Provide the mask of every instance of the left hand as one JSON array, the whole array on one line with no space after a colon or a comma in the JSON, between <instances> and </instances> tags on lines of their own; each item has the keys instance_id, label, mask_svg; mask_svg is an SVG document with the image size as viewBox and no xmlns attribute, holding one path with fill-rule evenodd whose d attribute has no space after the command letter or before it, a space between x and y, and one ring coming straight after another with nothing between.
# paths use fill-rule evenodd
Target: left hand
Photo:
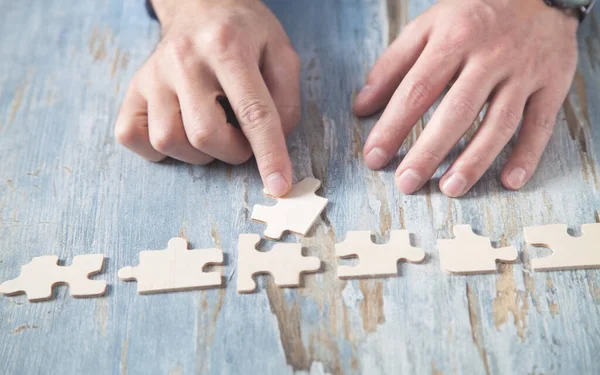
<instances>
[{"instance_id":1,"label":"left hand","mask_svg":"<svg viewBox=\"0 0 600 375\"><path fill-rule=\"evenodd\" d=\"M488 100L489 104L484 120L467 147L440 179L440 188L444 194L455 198L464 194L480 179L515 133L524 115L518 142L506 164L501 176L502 183L509 189L521 189L531 177L551 136L557 114L568 92L577 64L577 19L561 10L549 7L541 0L443 0L405 27L401 34L377 62L369 74L366 85L355 100L354 113L360 116L369 115L388 105L366 141L364 155L367 166L373 169L382 168L393 158L414 125L454 78L454 83L418 139L396 171L396 183L401 193L410 194L421 188L431 177L444 159L471 126Z\"/></svg>"}]
</instances>

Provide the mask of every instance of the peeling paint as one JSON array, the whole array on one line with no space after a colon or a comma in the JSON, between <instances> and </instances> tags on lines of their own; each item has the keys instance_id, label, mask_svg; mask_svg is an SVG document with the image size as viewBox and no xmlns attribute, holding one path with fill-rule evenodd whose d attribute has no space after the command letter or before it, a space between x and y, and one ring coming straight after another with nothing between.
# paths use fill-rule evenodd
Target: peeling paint
<instances>
[{"instance_id":1,"label":"peeling paint","mask_svg":"<svg viewBox=\"0 0 600 375\"><path fill-rule=\"evenodd\" d=\"M378 325L385 323L384 301L383 296L383 282L380 280L369 279L369 280L364 279L359 281L360 289L364 297L360 304L360 310L363 323L363 328L365 332L370 333L375 331Z\"/></svg>"},{"instance_id":2,"label":"peeling paint","mask_svg":"<svg viewBox=\"0 0 600 375\"><path fill-rule=\"evenodd\" d=\"M26 323L26 324L21 325L8 333L12 335L18 334L24 331L33 329L37 329L40 327L34 324L30 324Z\"/></svg>"},{"instance_id":3,"label":"peeling paint","mask_svg":"<svg viewBox=\"0 0 600 375\"><path fill-rule=\"evenodd\" d=\"M490 375L490 368L483 338L483 330L481 324L481 319L479 315L480 308L478 299L471 287L467 283L466 288L469 312L469 320L471 328L472 336L473 341L479 352L483 365L486 374Z\"/></svg>"},{"instance_id":4,"label":"peeling paint","mask_svg":"<svg viewBox=\"0 0 600 375\"><path fill-rule=\"evenodd\" d=\"M510 313L513 317L513 323L516 327L518 336L524 341L527 327L527 315L529 307L526 292L517 290L517 286L513 274L513 266L509 264L501 264L496 285L496 297L494 298L492 310L493 310L494 321L496 328L500 329L500 327L508 322Z\"/></svg>"}]
</instances>

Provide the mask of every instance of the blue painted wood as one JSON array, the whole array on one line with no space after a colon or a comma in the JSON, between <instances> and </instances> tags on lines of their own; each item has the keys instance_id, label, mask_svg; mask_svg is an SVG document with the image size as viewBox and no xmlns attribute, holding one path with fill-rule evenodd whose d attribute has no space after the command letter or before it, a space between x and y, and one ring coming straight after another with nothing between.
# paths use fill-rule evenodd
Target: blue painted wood
<instances>
[{"instance_id":1,"label":"blue painted wood","mask_svg":"<svg viewBox=\"0 0 600 375\"><path fill-rule=\"evenodd\" d=\"M317 373L576 373L600 371L597 350L600 346L600 271L532 272L528 259L548 252L523 245L522 226L566 222L576 231L582 223L600 221L599 165L600 145L600 9L580 30L580 63L573 89L537 175L523 192L507 192L496 180L509 148L471 193L458 201L441 196L435 181L416 196L401 196L393 186L393 169L371 173L360 159L360 149L375 119L357 120L350 113L351 96L359 89L369 68L399 26L428 7L433 1L334 0L274 1L268 2L283 23L302 59L303 121L288 141L297 180L311 175L324 180L322 192L331 202L315 229L302 242L310 255L318 255L325 263L324 273L307 277L304 289L282 290L261 279L257 294L238 296L235 290L236 235L265 229L248 218L254 203L267 203L254 165L193 167L177 163L149 164L114 143L112 128L126 85L158 41L159 26L147 17L142 0L0 1L0 172L0 280L12 278L34 255L55 254L69 262L75 254L101 252L108 257L104 275L111 287L106 298L72 300L61 286L53 301L31 304L24 297L0 298L0 363L4 374L57 373L245 373L278 374L299 371ZM117 282L117 268L137 263L139 250L161 248L175 235L184 235L194 247L222 247L227 255L227 289L144 296L136 295L134 284ZM348 230L369 229L384 237L391 228L407 228L414 234L414 245L427 249L428 257L424 265L400 265L400 277L346 282L335 278L334 246ZM523 251L521 263L501 266L498 275L468 277L447 275L440 270L435 238L450 236L450 226L467 222L480 232Z\"/></svg>"}]
</instances>

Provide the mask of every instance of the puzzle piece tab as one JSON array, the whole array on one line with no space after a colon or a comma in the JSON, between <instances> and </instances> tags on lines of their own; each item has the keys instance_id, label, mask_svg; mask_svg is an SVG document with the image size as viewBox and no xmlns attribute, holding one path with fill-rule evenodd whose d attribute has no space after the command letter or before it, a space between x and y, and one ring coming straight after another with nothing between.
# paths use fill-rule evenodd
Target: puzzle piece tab
<instances>
[{"instance_id":1,"label":"puzzle piece tab","mask_svg":"<svg viewBox=\"0 0 600 375\"><path fill-rule=\"evenodd\" d=\"M553 253L547 257L532 259L531 263L534 270L560 270L569 269L600 268L600 223L582 225L582 236L578 237L573 237L568 234L566 225L562 224L531 227L524 228L525 238L526 242L532 245L546 247L552 249Z\"/></svg>"},{"instance_id":2,"label":"puzzle piece tab","mask_svg":"<svg viewBox=\"0 0 600 375\"><path fill-rule=\"evenodd\" d=\"M454 239L442 239L438 240L441 268L448 272L458 274L471 274L496 272L497 269L496 260L510 263L516 261L518 254L517 250L512 246L494 249L488 237L479 236L474 233L470 225L458 225L453 227L453 232L456 238Z\"/></svg>"},{"instance_id":3,"label":"puzzle piece tab","mask_svg":"<svg viewBox=\"0 0 600 375\"><path fill-rule=\"evenodd\" d=\"M252 276L259 274L272 274L275 284L281 287L296 287L300 285L301 274L317 272L320 268L321 263L319 259L315 257L306 257L302 256L302 244L280 243L276 244L271 251L265 252L257 251L255 246L260 242L260 236L256 234L241 234L239 238L238 251L237 276L237 287L238 293L249 293L255 291L257 285Z\"/></svg>"},{"instance_id":4,"label":"puzzle piece tab","mask_svg":"<svg viewBox=\"0 0 600 375\"><path fill-rule=\"evenodd\" d=\"M302 235L305 235L324 209L328 200L315 194L321 185L319 180L312 178L307 178L293 186L289 193L282 197L276 198L279 202L274 206L269 206L255 205L251 217L255 221L265 223L267 227L264 233L265 237L276 240L281 238L284 232L288 231Z\"/></svg>"},{"instance_id":5,"label":"puzzle piece tab","mask_svg":"<svg viewBox=\"0 0 600 375\"><path fill-rule=\"evenodd\" d=\"M22 266L21 273L18 277L0 284L0 293L10 296L25 293L29 301L34 302L52 299L52 289L55 284L68 284L71 296L78 297L102 296L106 290L106 280L90 280L88 277L101 271L103 266L104 256L101 254L77 255L70 266L58 266L58 256L43 256L33 258L29 264Z\"/></svg>"},{"instance_id":6,"label":"puzzle piece tab","mask_svg":"<svg viewBox=\"0 0 600 375\"><path fill-rule=\"evenodd\" d=\"M138 284L137 289L140 294L178 291L201 288L217 287L222 285L221 272L203 272L203 268L208 265L223 265L223 252L217 248L194 250L188 250L188 242L183 238L174 238L169 241L167 250L151 250L141 251L139 255L140 261L139 265L135 267L125 267L119 270L118 274L119 280L137 280Z\"/></svg>"},{"instance_id":7,"label":"puzzle piece tab","mask_svg":"<svg viewBox=\"0 0 600 375\"><path fill-rule=\"evenodd\" d=\"M390 241L386 244L376 244L372 242L370 231L353 231L348 233L344 241L335 245L337 256L342 259L346 258L359 257L359 264L355 266L350 266L342 265L338 266L338 278L346 278L365 277L388 276L397 275L397 263L402 260L414 263L419 263L423 261L425 257L425 253L422 249L411 246L410 241L409 232L404 230L393 230L390 234Z\"/></svg>"}]
</instances>

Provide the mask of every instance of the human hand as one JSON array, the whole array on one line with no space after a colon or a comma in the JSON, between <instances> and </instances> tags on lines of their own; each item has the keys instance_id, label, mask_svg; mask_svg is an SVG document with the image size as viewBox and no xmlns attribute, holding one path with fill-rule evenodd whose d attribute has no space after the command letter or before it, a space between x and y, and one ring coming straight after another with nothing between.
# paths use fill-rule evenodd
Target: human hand
<instances>
[{"instance_id":1,"label":"human hand","mask_svg":"<svg viewBox=\"0 0 600 375\"><path fill-rule=\"evenodd\" d=\"M148 160L159 161L168 156L192 164L204 165L216 159L233 164L244 163L254 154L264 183L270 194L277 196L285 194L291 186L292 171L284 137L294 129L300 119L300 104L299 83L300 65L298 57L278 20L260 0L178 0L154 0L153 4L161 22L163 37L153 54L135 75L126 94L115 127L116 138L121 143ZM241 130L226 122L226 114L216 98L227 96L240 124Z\"/></svg>"},{"instance_id":2,"label":"human hand","mask_svg":"<svg viewBox=\"0 0 600 375\"><path fill-rule=\"evenodd\" d=\"M354 113L360 116L369 115L388 105L365 143L364 155L367 166L373 169L381 168L391 160L414 125L450 82L455 81L415 144L404 158L396 172L396 183L401 193L410 194L421 188L431 177L449 152L471 126L485 103L490 100L484 120L467 147L440 179L440 188L445 195L456 197L465 194L479 180L514 134L524 116L518 142L502 171L501 180L508 189L520 189L532 176L552 133L557 114L568 92L577 64L576 18L560 10L546 6L542 0L445 0L439 2L407 26L396 40L379 59L369 74L366 85L354 101Z\"/></svg>"}]
</instances>

